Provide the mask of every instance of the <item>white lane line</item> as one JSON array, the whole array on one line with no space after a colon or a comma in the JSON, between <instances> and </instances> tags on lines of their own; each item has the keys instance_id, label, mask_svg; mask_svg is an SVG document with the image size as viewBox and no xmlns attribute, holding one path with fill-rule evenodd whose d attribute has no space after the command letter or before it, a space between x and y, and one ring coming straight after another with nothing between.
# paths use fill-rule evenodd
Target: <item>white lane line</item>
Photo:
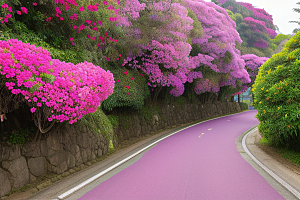
<instances>
[{"instance_id":1,"label":"white lane line","mask_svg":"<svg viewBox=\"0 0 300 200\"><path fill-rule=\"evenodd\" d=\"M262 168L268 173L276 180L288 190L298 198L300 199L300 193L295 189L283 180L269 169L259 161L251 154L246 145L246 139L249 134L259 129L257 127L250 131L243 137L242 144L244 150L252 159L253 160Z\"/></svg>"},{"instance_id":2,"label":"white lane line","mask_svg":"<svg viewBox=\"0 0 300 200\"><path fill-rule=\"evenodd\" d=\"M181 131L196 125L209 121L225 117L238 114L245 113L243 112L239 113L237 113L220 117L211 119L197 123L192 125L170 134L171 135L166 136L163 138L153 143L142 149L130 156L112 166L96 175L92 177L78 185L64 193L57 197L59 200L63 199L67 197L78 190L89 184L94 181L98 178L112 170L140 153L157 143L164 139L173 135ZM246 111L244 112L248 112L250 111Z\"/></svg>"}]
</instances>

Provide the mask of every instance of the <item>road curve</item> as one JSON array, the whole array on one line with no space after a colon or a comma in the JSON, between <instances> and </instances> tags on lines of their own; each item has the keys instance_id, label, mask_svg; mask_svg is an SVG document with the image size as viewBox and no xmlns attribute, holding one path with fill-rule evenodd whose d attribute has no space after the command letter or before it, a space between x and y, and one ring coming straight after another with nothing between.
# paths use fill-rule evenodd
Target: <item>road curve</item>
<instances>
[{"instance_id":1,"label":"road curve","mask_svg":"<svg viewBox=\"0 0 300 200\"><path fill-rule=\"evenodd\" d=\"M186 199L191 200L208 199L237 200L277 200L284 199L240 154L237 149L235 142L235 138L260 122L253 117L258 111L254 110L205 122L194 126L179 132L161 141L154 147L145 153L142 158L130 166L99 185L81 197L80 200L104 199L115 200L169 200Z\"/></svg>"}]
</instances>

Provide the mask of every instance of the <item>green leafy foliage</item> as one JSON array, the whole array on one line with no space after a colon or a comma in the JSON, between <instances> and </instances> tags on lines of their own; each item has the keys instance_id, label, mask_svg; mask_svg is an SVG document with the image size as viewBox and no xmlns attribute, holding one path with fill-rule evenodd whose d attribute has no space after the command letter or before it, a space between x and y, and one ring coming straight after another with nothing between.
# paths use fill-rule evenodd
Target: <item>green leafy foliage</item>
<instances>
[{"instance_id":1,"label":"green leafy foliage","mask_svg":"<svg viewBox=\"0 0 300 200\"><path fill-rule=\"evenodd\" d=\"M300 47L299 43L300 39L300 31L295 36L290 39L285 45L284 49L279 53L272 56L259 70L257 78L253 87L254 101L254 105L258 112L256 116L261 123L259 125L259 129L263 136L276 145L284 145L288 143L294 148L299 148L300 140L299 134L300 126L300 111L299 107L300 103L300 85L299 72Z\"/></svg>"},{"instance_id":2,"label":"green leafy foliage","mask_svg":"<svg viewBox=\"0 0 300 200\"><path fill-rule=\"evenodd\" d=\"M8 142L12 144L23 144L28 141L29 137L32 136L34 130L31 126L31 128L22 129L21 127L20 129L16 131L16 130L11 133L13 134L11 134L9 139Z\"/></svg>"},{"instance_id":3,"label":"green leafy foliage","mask_svg":"<svg viewBox=\"0 0 300 200\"><path fill-rule=\"evenodd\" d=\"M248 104L243 102L240 102L239 104L241 108L241 110L248 110Z\"/></svg>"},{"instance_id":4,"label":"green leafy foliage","mask_svg":"<svg viewBox=\"0 0 300 200\"><path fill-rule=\"evenodd\" d=\"M111 123L114 129L118 128L119 125L118 120L118 116L112 115L107 115L107 117Z\"/></svg>"},{"instance_id":5,"label":"green leafy foliage","mask_svg":"<svg viewBox=\"0 0 300 200\"><path fill-rule=\"evenodd\" d=\"M83 118L79 121L84 124L92 131L96 134L102 134L107 140L111 140L112 138L113 130L113 126L110 120L103 112L100 107L98 107L96 112L87 114L88 115L83 116Z\"/></svg>"},{"instance_id":6,"label":"green leafy foliage","mask_svg":"<svg viewBox=\"0 0 300 200\"><path fill-rule=\"evenodd\" d=\"M82 50L78 49L71 50L67 49L63 50L55 48L51 46L46 42L42 39L35 33L31 30L29 30L25 24L21 22L17 21L10 27L12 28L7 28L3 30L1 35L0 36L0 40L4 40L6 41L12 38L20 40L24 42L24 43L28 43L33 44L37 46L41 46L43 49L47 49L51 54L52 59L58 59L62 61L69 62L76 64L84 61L84 56Z\"/></svg>"},{"instance_id":7,"label":"green leafy foliage","mask_svg":"<svg viewBox=\"0 0 300 200\"><path fill-rule=\"evenodd\" d=\"M273 39L271 39L271 42L277 45L279 45L283 40L291 38L290 37L290 35L279 34Z\"/></svg>"},{"instance_id":8,"label":"green leafy foliage","mask_svg":"<svg viewBox=\"0 0 300 200\"><path fill-rule=\"evenodd\" d=\"M145 105L147 106L143 106L141 110L139 110L139 114L140 113L143 118L144 116L144 118L148 124L151 124L153 116L159 114L160 114L160 110L159 106L155 105L157 106L153 106Z\"/></svg>"},{"instance_id":9,"label":"green leafy foliage","mask_svg":"<svg viewBox=\"0 0 300 200\"><path fill-rule=\"evenodd\" d=\"M119 67L120 68L110 70L114 74L115 84L114 93L105 100L102 104L103 108L108 111L112 111L115 107L132 107L135 109L140 109L144 105L144 101L150 94L148 86L146 83L146 79L142 76L135 70L129 70L125 68ZM126 76L124 73L127 72Z\"/></svg>"}]
</instances>

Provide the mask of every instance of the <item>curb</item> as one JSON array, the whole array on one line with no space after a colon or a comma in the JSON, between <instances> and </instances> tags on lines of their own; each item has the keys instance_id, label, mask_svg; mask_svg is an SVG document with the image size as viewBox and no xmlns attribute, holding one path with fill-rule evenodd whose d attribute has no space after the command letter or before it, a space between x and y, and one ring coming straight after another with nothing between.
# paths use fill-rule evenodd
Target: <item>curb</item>
<instances>
[{"instance_id":1,"label":"curb","mask_svg":"<svg viewBox=\"0 0 300 200\"><path fill-rule=\"evenodd\" d=\"M255 158L252 154L248 149L246 143L247 136L251 133L258 130L257 126L256 128L250 128L252 129L248 130L248 133L243 137L242 141L242 145L244 150L253 161L257 164L263 169L272 177L289 191L299 199L300 199L300 193L286 182L283 180L272 171Z\"/></svg>"},{"instance_id":2,"label":"curb","mask_svg":"<svg viewBox=\"0 0 300 200\"><path fill-rule=\"evenodd\" d=\"M233 115L244 112L248 112L250 110L245 110L247 111L243 111L236 113L230 114L223 116L210 119L193 124L185 126L180 128L174 132L172 132L168 135L158 140L147 146L135 153L119 162L105 170L98 174L85 181L71 189L60 195L55 199L53 200L61 200L66 198L72 194L73 193L79 190L85 186L89 184L105 174L114 169L120 165L124 163L137 155L148 149L154 145L162 140L175 134L181 131L191 127L202 123L208 121L225 117Z\"/></svg>"}]
</instances>

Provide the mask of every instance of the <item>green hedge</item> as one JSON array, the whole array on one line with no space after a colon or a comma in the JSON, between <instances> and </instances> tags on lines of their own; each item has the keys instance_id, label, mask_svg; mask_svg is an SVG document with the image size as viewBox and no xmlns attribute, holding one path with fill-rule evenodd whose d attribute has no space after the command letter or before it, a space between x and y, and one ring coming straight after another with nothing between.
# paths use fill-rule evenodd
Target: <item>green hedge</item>
<instances>
[{"instance_id":1,"label":"green hedge","mask_svg":"<svg viewBox=\"0 0 300 200\"><path fill-rule=\"evenodd\" d=\"M300 141L299 137L300 125L300 108L299 110L300 102L300 73L299 68L300 60L300 32L299 32L286 43L284 49L279 53L272 56L259 70L257 78L253 87L254 101L254 105L258 112L256 116L261 123L259 125L259 130L262 134L265 137L275 145L288 145L293 148L297 148L299 150Z\"/></svg>"},{"instance_id":2,"label":"green hedge","mask_svg":"<svg viewBox=\"0 0 300 200\"><path fill-rule=\"evenodd\" d=\"M102 102L102 107L107 111L111 111L117 107L132 107L136 109L141 109L144 104L145 99L149 96L150 92L148 87L146 78L139 73L135 70L129 70L123 67L119 67L110 71L114 74L115 86L114 91L112 95ZM130 86L128 87L125 86Z\"/></svg>"}]
</instances>

